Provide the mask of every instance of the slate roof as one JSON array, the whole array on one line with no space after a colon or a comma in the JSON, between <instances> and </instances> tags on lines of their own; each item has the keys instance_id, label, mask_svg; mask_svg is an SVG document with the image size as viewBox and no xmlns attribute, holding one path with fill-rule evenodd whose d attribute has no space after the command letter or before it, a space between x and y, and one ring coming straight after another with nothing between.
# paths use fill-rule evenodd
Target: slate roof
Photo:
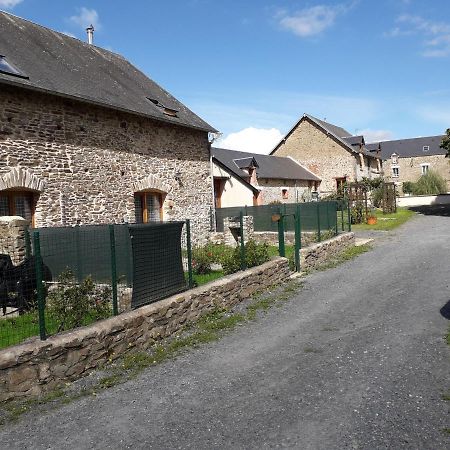
<instances>
[{"instance_id":1,"label":"slate roof","mask_svg":"<svg viewBox=\"0 0 450 450\"><path fill-rule=\"evenodd\" d=\"M24 78L0 72L0 84L7 84L61 96L132 113L170 123L212 132L217 131L199 117L120 55L44 27L0 10L0 55L29 78ZM164 114L162 105L176 112L177 118ZM154 60L155 66L159 62Z\"/></svg>"},{"instance_id":2,"label":"slate roof","mask_svg":"<svg viewBox=\"0 0 450 450\"><path fill-rule=\"evenodd\" d=\"M258 179L265 179L270 178L275 179L298 180L303 180L320 181L321 179L311 172L290 158L271 156L224 149L213 147L211 150L212 156L223 164L228 169L239 177L247 179L249 175L239 168L235 161L244 158L253 158L257 163L256 173Z\"/></svg>"},{"instance_id":3,"label":"slate roof","mask_svg":"<svg viewBox=\"0 0 450 450\"><path fill-rule=\"evenodd\" d=\"M359 148L359 145L363 145L365 144L364 137L361 135L359 135L357 136L342 137L344 141L351 145Z\"/></svg>"},{"instance_id":4,"label":"slate roof","mask_svg":"<svg viewBox=\"0 0 450 450\"><path fill-rule=\"evenodd\" d=\"M286 140L291 133L295 130L302 120L307 119L315 123L326 132L331 135L345 147L353 153L359 153L359 146L357 149L354 144L360 139L364 145L364 140L363 136L353 136L346 130L341 127L331 124L323 120L318 119L310 114L305 113L300 119L290 130L286 135L275 147L270 154L272 155L278 148L282 142ZM369 152L363 147L362 151L366 156L379 159L379 156Z\"/></svg>"},{"instance_id":5,"label":"slate roof","mask_svg":"<svg viewBox=\"0 0 450 450\"><path fill-rule=\"evenodd\" d=\"M371 150L376 149L380 146L381 148L381 158L385 160L389 159L394 152L400 157L414 157L432 155L445 155L447 150L440 148L440 145L444 136L442 135L437 136L433 136L387 141L383 141L376 143L367 144L366 147ZM424 145L430 147L428 151L423 150Z\"/></svg>"}]
</instances>

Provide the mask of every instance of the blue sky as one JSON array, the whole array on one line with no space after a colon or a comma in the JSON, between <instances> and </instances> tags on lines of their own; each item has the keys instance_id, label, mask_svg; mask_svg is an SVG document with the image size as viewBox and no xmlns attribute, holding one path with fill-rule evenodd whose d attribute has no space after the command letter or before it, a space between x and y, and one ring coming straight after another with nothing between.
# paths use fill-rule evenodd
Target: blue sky
<instances>
[{"instance_id":1,"label":"blue sky","mask_svg":"<svg viewBox=\"0 0 450 450\"><path fill-rule=\"evenodd\" d=\"M224 134L220 145L251 151L267 152L277 139L305 112L344 127L353 133L364 133L369 140L442 134L450 125L450 3L446 0L320 0L316 1L264 0L189 0L181 1L133 0L126 3L108 0L89 1L77 0L0 0L0 8L48 27L85 39L85 28L92 22L96 28L94 44L119 52Z\"/></svg>"}]
</instances>

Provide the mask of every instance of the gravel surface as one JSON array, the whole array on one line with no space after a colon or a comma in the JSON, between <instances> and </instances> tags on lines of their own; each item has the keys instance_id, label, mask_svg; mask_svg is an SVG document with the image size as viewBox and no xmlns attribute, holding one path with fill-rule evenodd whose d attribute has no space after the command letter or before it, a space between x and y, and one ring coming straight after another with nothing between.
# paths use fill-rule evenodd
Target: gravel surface
<instances>
[{"instance_id":1,"label":"gravel surface","mask_svg":"<svg viewBox=\"0 0 450 450\"><path fill-rule=\"evenodd\" d=\"M103 392L95 397L84 398L44 415L29 414L0 430L0 448L41 449L103 448L208 449L215 448L254 449L283 447L305 449L450 449L450 435L442 431L450 426L449 403L441 395L450 391L450 350L443 338L450 322L440 314L440 309L449 301L450 217L430 216L417 217L397 230L378 237L373 250L332 270L316 273L305 278L304 286L292 300L272 309L255 321L241 325L219 341L189 352L176 359L148 369L137 379Z\"/></svg>"}]
</instances>

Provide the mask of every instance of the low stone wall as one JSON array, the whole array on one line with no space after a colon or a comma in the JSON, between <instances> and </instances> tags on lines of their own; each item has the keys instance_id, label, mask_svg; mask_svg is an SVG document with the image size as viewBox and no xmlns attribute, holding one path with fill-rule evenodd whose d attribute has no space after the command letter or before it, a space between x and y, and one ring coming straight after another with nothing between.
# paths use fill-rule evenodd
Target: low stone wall
<instances>
[{"instance_id":1,"label":"low stone wall","mask_svg":"<svg viewBox=\"0 0 450 450\"><path fill-rule=\"evenodd\" d=\"M0 402L15 398L36 396L56 387L63 382L74 380L83 376L107 360L116 358L131 349L145 349L157 341L170 336L188 322L192 322L217 307L227 307L235 305L260 290L287 280L290 275L287 258L276 258L263 265L224 277L219 280L160 301L74 331L54 336L45 341L36 340L0 351Z\"/></svg>"},{"instance_id":2,"label":"low stone wall","mask_svg":"<svg viewBox=\"0 0 450 450\"><path fill-rule=\"evenodd\" d=\"M347 232L327 240L310 246L302 249L301 252L300 262L302 270L309 270L321 265L334 256L338 254L347 248L355 245L355 236L353 232Z\"/></svg>"},{"instance_id":3,"label":"low stone wall","mask_svg":"<svg viewBox=\"0 0 450 450\"><path fill-rule=\"evenodd\" d=\"M441 194L437 195L431 195L409 196L405 196L397 198L397 206L402 207L426 206L429 205L444 205L450 204L450 194Z\"/></svg>"},{"instance_id":4,"label":"low stone wall","mask_svg":"<svg viewBox=\"0 0 450 450\"><path fill-rule=\"evenodd\" d=\"M271 232L267 231L265 232L254 232L253 236L254 240L258 243L266 243L270 245L278 246L278 242L279 238L278 236L278 232ZM311 243L315 241L317 237L317 232L302 232L301 237L302 243L302 247L305 247L311 245ZM284 236L286 245L295 245L295 232L285 232Z\"/></svg>"}]
</instances>

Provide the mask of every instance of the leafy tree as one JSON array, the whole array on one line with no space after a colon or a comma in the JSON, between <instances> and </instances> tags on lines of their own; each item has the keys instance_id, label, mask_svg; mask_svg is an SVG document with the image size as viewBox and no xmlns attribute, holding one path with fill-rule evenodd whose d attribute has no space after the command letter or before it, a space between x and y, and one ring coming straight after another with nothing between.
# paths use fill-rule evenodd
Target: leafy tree
<instances>
[{"instance_id":1,"label":"leafy tree","mask_svg":"<svg viewBox=\"0 0 450 450\"><path fill-rule=\"evenodd\" d=\"M450 157L450 129L449 127L446 131L446 135L443 139L440 145L440 148L442 148L446 150L447 152L446 156L449 157Z\"/></svg>"}]
</instances>

